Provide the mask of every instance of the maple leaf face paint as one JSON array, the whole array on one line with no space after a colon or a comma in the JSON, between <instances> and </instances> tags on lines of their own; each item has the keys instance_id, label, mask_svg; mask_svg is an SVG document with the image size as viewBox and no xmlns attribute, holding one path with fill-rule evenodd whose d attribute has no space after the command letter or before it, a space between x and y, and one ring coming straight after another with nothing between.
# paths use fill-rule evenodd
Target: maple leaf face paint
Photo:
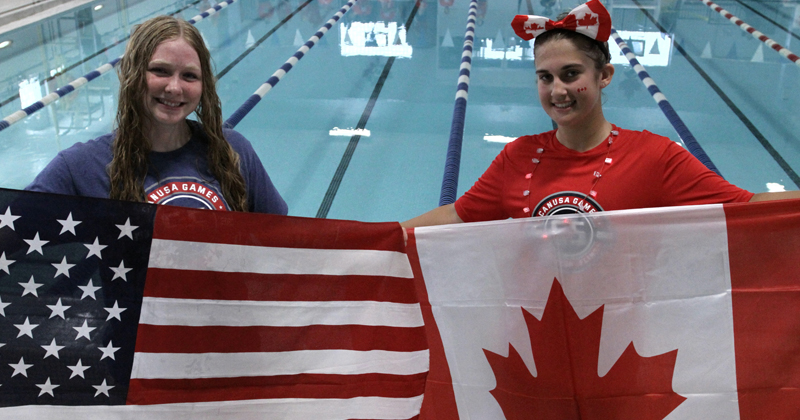
<instances>
[{"instance_id":1,"label":"maple leaf face paint","mask_svg":"<svg viewBox=\"0 0 800 420\"><path fill-rule=\"evenodd\" d=\"M570 41L566 39L557 39L542 45L537 49L535 60L537 79L537 86L541 105L550 118L560 127L566 127L584 124L590 124L598 118L603 119L601 99L601 91L604 86L604 72L596 69L593 61Z\"/></svg>"}]
</instances>

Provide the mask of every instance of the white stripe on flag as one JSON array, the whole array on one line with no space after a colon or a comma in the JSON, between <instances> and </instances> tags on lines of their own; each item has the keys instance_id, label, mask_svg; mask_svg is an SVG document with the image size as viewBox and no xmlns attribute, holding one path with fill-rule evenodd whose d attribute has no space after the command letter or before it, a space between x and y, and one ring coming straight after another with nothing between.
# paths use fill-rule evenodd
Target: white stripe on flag
<instances>
[{"instance_id":1,"label":"white stripe on flag","mask_svg":"<svg viewBox=\"0 0 800 420\"><path fill-rule=\"evenodd\" d=\"M407 256L403 253L392 251L288 248L252 246L196 242L152 239L149 267L156 268L226 272L245 272L267 274L361 275L384 276L407 278L412 278L413 274Z\"/></svg>"},{"instance_id":2,"label":"white stripe on flag","mask_svg":"<svg viewBox=\"0 0 800 420\"><path fill-rule=\"evenodd\" d=\"M388 302L364 301L306 302L262 301L227 301L144 297L140 319L140 324L159 325L205 326L256 326L299 327L313 325L359 325L401 327L420 327L424 325L419 303L407 304Z\"/></svg>"},{"instance_id":3,"label":"white stripe on flag","mask_svg":"<svg viewBox=\"0 0 800 420\"><path fill-rule=\"evenodd\" d=\"M316 420L335 420L353 418L388 419L406 419L418 416L423 396L409 398L360 397L349 399L282 399L197 403L133 406L31 406L0 408L0 417L18 420L75 420L139 420L145 418L149 420L172 420L190 418L194 420L253 420L260 419L303 420L312 418Z\"/></svg>"},{"instance_id":4,"label":"white stripe on flag","mask_svg":"<svg viewBox=\"0 0 800 420\"><path fill-rule=\"evenodd\" d=\"M410 352L395 352L379 350L363 351L337 350L302 350L298 351L263 353L135 353L131 377L142 379L184 379L217 378L290 375L307 373L318 374L356 375L373 373L403 375L409 375L427 372L429 368L429 350Z\"/></svg>"}]
</instances>

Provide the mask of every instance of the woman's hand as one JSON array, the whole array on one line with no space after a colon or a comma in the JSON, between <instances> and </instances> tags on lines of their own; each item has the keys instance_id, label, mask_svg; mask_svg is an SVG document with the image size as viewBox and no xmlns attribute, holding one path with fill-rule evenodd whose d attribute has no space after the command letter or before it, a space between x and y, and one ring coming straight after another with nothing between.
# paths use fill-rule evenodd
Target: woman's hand
<instances>
[{"instance_id":1,"label":"woman's hand","mask_svg":"<svg viewBox=\"0 0 800 420\"><path fill-rule=\"evenodd\" d=\"M800 198L800 191L783 191L781 192L774 192L756 193L750 200L750 202L767 201L779 200L788 199L795 199Z\"/></svg>"},{"instance_id":2,"label":"woman's hand","mask_svg":"<svg viewBox=\"0 0 800 420\"><path fill-rule=\"evenodd\" d=\"M406 221L400 223L402 227L406 228L413 227L429 226L459 223L463 223L463 221L456 212L454 204L450 204L441 206L421 215Z\"/></svg>"}]
</instances>

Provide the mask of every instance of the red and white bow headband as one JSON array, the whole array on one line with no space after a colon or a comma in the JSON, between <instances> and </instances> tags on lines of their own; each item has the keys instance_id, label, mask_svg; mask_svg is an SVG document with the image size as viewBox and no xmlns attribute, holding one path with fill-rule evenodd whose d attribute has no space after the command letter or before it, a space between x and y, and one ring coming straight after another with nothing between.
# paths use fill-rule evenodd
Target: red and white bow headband
<instances>
[{"instance_id":1,"label":"red and white bow headband","mask_svg":"<svg viewBox=\"0 0 800 420\"><path fill-rule=\"evenodd\" d=\"M592 0L575 8L563 19L557 22L541 16L523 15L516 15L511 25L517 35L524 40L530 40L549 30L556 29L572 30L601 42L606 42L610 36L611 24L611 16L599 0Z\"/></svg>"}]
</instances>

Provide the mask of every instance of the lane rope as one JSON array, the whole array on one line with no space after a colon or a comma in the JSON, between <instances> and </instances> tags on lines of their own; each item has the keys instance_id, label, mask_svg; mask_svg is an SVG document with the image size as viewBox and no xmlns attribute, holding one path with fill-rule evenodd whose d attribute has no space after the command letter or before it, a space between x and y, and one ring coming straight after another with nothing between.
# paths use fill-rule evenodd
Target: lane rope
<instances>
[{"instance_id":1,"label":"lane rope","mask_svg":"<svg viewBox=\"0 0 800 420\"><path fill-rule=\"evenodd\" d=\"M477 0L471 0L470 5L463 46L461 62L450 133L439 203L440 206L454 203L457 197L458 180L460 169L461 152L462 148L470 76L477 12Z\"/></svg>"},{"instance_id":2,"label":"lane rope","mask_svg":"<svg viewBox=\"0 0 800 420\"><path fill-rule=\"evenodd\" d=\"M800 57L754 28L715 3L709 0L699 0L715 11L739 27L777 52L797 65L800 66Z\"/></svg>"},{"instance_id":3,"label":"lane rope","mask_svg":"<svg viewBox=\"0 0 800 420\"><path fill-rule=\"evenodd\" d=\"M66 67L62 70L55 73L51 76L45 78L39 81L40 86L59 77L83 64L116 46L127 41L131 37L128 35L123 38L118 40L88 56L85 57L79 61ZM202 0L195 0L168 15L173 16L199 3ZM4 106L16 100L20 99L19 93L18 93L0 102L0 107Z\"/></svg>"},{"instance_id":4,"label":"lane rope","mask_svg":"<svg viewBox=\"0 0 800 420\"><path fill-rule=\"evenodd\" d=\"M745 3L740 0L734 0L738 3L774 26L780 29L796 39L800 40L800 35L766 15L760 11ZM789 15L767 4L758 1L759 6L771 11L772 11L776 18L780 18L791 22L794 18L793 15Z\"/></svg>"},{"instance_id":5,"label":"lane rope","mask_svg":"<svg viewBox=\"0 0 800 420\"><path fill-rule=\"evenodd\" d=\"M229 72L251 53L257 49L260 45L270 37L279 29L314 0L307 0L301 4L294 10L280 21L277 25L273 26L266 34L256 41L221 71L217 73L216 78L218 81ZM277 8L273 6L271 10L273 11Z\"/></svg>"},{"instance_id":6,"label":"lane rope","mask_svg":"<svg viewBox=\"0 0 800 420\"><path fill-rule=\"evenodd\" d=\"M237 109L225 122L225 126L229 128L234 128L260 101L297 63L327 32L342 16L350 10L357 0L351 0L344 6L303 45L299 48L295 54L291 57Z\"/></svg>"},{"instance_id":7,"label":"lane rope","mask_svg":"<svg viewBox=\"0 0 800 420\"><path fill-rule=\"evenodd\" d=\"M118 64L122 57L122 55L62 87L47 95L35 103L11 114L0 122L0 131L5 129L49 105L58 99L72 92L91 81L113 69ZM234 3L239 0L224 0L213 7L187 21L191 24L195 24L204 19L215 14L229 5Z\"/></svg>"},{"instance_id":8,"label":"lane rope","mask_svg":"<svg viewBox=\"0 0 800 420\"><path fill-rule=\"evenodd\" d=\"M646 88L663 112L668 120L677 132L681 140L688 150L709 169L722 176L720 172L705 152L704 150L678 115L665 96L660 90L653 79L649 75L645 69L638 61L635 55L619 35L616 29L612 28L611 35L616 42Z\"/></svg>"},{"instance_id":9,"label":"lane rope","mask_svg":"<svg viewBox=\"0 0 800 420\"><path fill-rule=\"evenodd\" d=\"M800 188L800 177L763 134L758 129L717 83L713 80L681 45L681 44L675 40L673 45L675 49L708 85L734 114L754 137L758 141L793 182ZM631 0L650 21L656 27L663 33L669 32L659 22L638 0Z\"/></svg>"}]
</instances>

